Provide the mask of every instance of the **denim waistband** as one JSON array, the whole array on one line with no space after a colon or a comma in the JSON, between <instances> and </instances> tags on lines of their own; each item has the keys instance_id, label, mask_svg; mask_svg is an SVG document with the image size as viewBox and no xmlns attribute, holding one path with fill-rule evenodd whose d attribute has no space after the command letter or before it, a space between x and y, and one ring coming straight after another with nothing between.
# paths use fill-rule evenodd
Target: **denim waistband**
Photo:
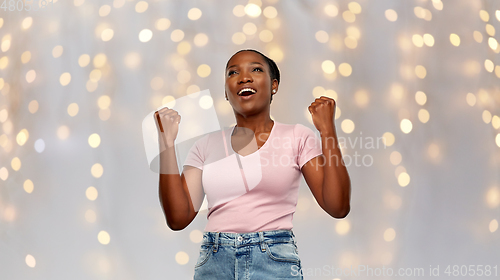
<instances>
[{"instance_id":1,"label":"denim waistband","mask_svg":"<svg viewBox=\"0 0 500 280\"><path fill-rule=\"evenodd\" d=\"M263 247L263 243L270 243L291 242L295 243L295 236L292 230L286 229L281 229L279 230L262 231L256 232L240 233L218 232L209 232L205 231L203 234L203 239L202 244L209 245L214 245L214 251L217 251L217 247L226 245L239 247L242 246L257 244L261 244L262 249Z\"/></svg>"}]
</instances>

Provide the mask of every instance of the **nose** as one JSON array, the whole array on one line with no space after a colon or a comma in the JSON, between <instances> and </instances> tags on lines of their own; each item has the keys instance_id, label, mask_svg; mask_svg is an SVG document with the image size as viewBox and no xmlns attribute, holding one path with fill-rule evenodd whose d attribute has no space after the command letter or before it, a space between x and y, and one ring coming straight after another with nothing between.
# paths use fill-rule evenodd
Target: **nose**
<instances>
[{"instance_id":1,"label":"nose","mask_svg":"<svg viewBox=\"0 0 500 280\"><path fill-rule=\"evenodd\" d=\"M238 83L240 84L242 83L251 82L253 81L252 76L247 72L249 71L243 70L240 75Z\"/></svg>"}]
</instances>

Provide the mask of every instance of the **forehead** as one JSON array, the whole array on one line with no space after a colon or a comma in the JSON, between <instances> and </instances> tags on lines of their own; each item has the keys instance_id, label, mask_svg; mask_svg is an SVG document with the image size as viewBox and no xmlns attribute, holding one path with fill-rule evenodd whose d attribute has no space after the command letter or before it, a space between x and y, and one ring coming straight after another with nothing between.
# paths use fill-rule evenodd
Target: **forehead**
<instances>
[{"instance_id":1,"label":"forehead","mask_svg":"<svg viewBox=\"0 0 500 280\"><path fill-rule=\"evenodd\" d=\"M243 51L236 54L229 60L228 65L228 69L232 66L239 66L255 62L261 63L262 65L267 66L267 64L263 57L259 54L252 51Z\"/></svg>"}]
</instances>

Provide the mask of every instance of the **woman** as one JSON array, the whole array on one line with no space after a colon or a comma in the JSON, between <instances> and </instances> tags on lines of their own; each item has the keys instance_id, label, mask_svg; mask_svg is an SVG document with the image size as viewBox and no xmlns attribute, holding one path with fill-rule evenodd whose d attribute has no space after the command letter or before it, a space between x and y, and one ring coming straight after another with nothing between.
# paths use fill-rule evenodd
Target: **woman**
<instances>
[{"instance_id":1,"label":"woman","mask_svg":"<svg viewBox=\"0 0 500 280\"><path fill-rule=\"evenodd\" d=\"M301 263L292 226L292 219L298 197L299 178L302 173L309 188L321 208L334 218L343 218L350 212L350 180L338 144L334 122L335 100L324 96L319 97L308 107L314 125L321 135L321 145L311 129L299 124L293 125L278 122L270 119L270 106L274 94L278 92L280 74L275 62L258 51L249 49L239 51L230 58L226 66L225 81L225 96L232 107L236 118L236 127L206 135L198 140L189 151L182 174L179 175L174 147L174 143L181 118L176 111L165 107L156 113L158 128L162 135L160 161L159 195L168 226L173 230L183 230L195 217L206 194L208 203L208 222L204 232L199 256L195 268L194 279L303 279L301 273Z\"/></svg>"}]
</instances>

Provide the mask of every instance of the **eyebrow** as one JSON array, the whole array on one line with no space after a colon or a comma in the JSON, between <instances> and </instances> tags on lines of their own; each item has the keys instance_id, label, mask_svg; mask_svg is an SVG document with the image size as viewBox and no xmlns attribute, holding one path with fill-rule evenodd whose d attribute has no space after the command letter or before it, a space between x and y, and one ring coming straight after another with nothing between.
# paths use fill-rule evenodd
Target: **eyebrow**
<instances>
[{"instance_id":1,"label":"eyebrow","mask_svg":"<svg viewBox=\"0 0 500 280\"><path fill-rule=\"evenodd\" d=\"M250 65L256 64L260 64L260 65L264 66L262 63L258 62L251 62ZM232 65L226 68L226 70L227 70L233 67L236 67L238 65Z\"/></svg>"}]
</instances>

